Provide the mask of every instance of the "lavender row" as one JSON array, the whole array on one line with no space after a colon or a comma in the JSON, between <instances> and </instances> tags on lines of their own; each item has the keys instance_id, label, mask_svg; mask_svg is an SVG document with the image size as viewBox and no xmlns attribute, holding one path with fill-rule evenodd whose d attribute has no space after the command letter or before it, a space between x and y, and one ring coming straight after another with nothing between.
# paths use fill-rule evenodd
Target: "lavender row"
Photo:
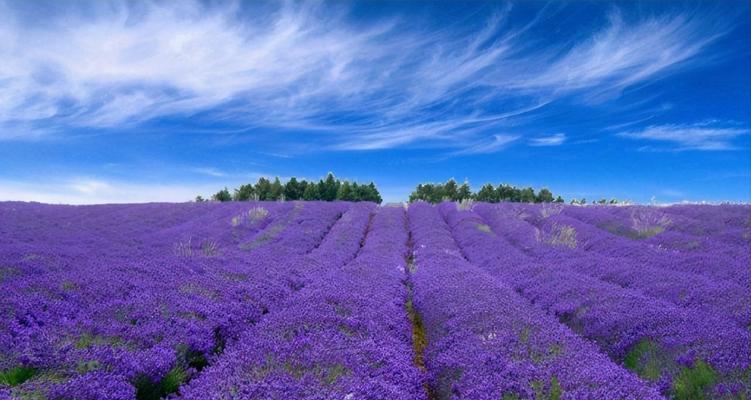
<instances>
[{"instance_id":1,"label":"lavender row","mask_svg":"<svg viewBox=\"0 0 751 400\"><path fill-rule=\"evenodd\" d=\"M724 231L731 231L739 229L747 232L751 226L751 207L748 205L739 205L725 204L720 206L692 205L675 205L664 209L664 212L672 216L679 216L691 219L695 223L688 225L681 225L684 231L691 231L703 234L705 233L712 234L720 233Z\"/></svg>"},{"instance_id":2,"label":"lavender row","mask_svg":"<svg viewBox=\"0 0 751 400\"><path fill-rule=\"evenodd\" d=\"M702 254L709 253L727 258L739 257L748 259L751 248L751 240L743 235L747 232L742 229L728 227L722 222L719 226L711 220L705 221L696 221L686 217L669 212L670 207L627 206L629 207L565 207L564 214L571 216L614 234L643 242L640 244L685 254ZM751 207L747 212L751 214Z\"/></svg>"},{"instance_id":3,"label":"lavender row","mask_svg":"<svg viewBox=\"0 0 751 400\"><path fill-rule=\"evenodd\" d=\"M738 245L721 241L709 235L692 235L678 231L679 224L687 222L665 212L663 208L635 206L626 208L616 207L594 207L590 208L574 207L564 207L564 214L586 223L595 233L599 231L600 236L610 238L621 247L622 255L638 261L649 260L667 268L685 271L702 271L723 279L741 279L748 285L751 274L737 274L746 269L742 266L751 263L751 241L746 240L738 231L734 240ZM620 222L612 217L612 213L626 214ZM612 247L604 251L613 251Z\"/></svg>"},{"instance_id":4,"label":"lavender row","mask_svg":"<svg viewBox=\"0 0 751 400\"><path fill-rule=\"evenodd\" d=\"M36 370L34 378L14 389L18 393L44 393L52 397L80 397L91 388L93 398L130 394L166 391L164 387L170 381L184 381L206 364L224 345L267 311L274 299L292 290L281 278L284 274L274 269L274 258L279 254L304 254L314 248L347 205L335 204L300 208L284 229L274 228L273 239L252 250L241 250L252 257L238 258L242 254L235 244L219 242L207 250L202 243L183 243L175 250L172 246L179 235L162 235L162 244L127 254L118 235L113 235L112 243L118 248L102 259L79 257L63 260L65 269L57 265L31 275L22 274L3 284L8 294L0 304L4 317L0 334L0 349L4 349L2 371L12 371L19 368ZM207 237L219 237L231 228L231 218L217 218L216 223L206 225L199 231ZM99 252L94 246L102 241L84 239L92 248L83 248L78 253ZM169 244L169 251L154 251L165 247L164 242Z\"/></svg>"},{"instance_id":5,"label":"lavender row","mask_svg":"<svg viewBox=\"0 0 751 400\"><path fill-rule=\"evenodd\" d=\"M751 293L745 287L727 280L712 279L703 275L660 268L648 262L635 267L633 262L627 259L607 256L598 252L586 251L578 245L576 229L567 225L559 225L542 231L522 219L516 218L517 214L510 205L493 206L486 204L479 204L473 209L486 220L494 222L495 232L522 250L533 260L543 260L548 264L561 266L620 286L635 289L654 298L665 300L674 304L715 313L731 318L744 327L751 324Z\"/></svg>"},{"instance_id":6,"label":"lavender row","mask_svg":"<svg viewBox=\"0 0 751 400\"><path fill-rule=\"evenodd\" d=\"M641 240L634 240L614 233L561 213L546 213L544 208L538 209L534 206L522 206L519 216L533 224L540 230L541 239L581 249L589 253L597 253L611 257L620 258L630 263L645 264L660 268L679 272L703 275L711 279L735 282L747 289L751 288L751 270L747 268L751 261L751 256L738 254L732 257L724 254L707 251L695 253L647 245ZM598 207L592 207L585 210L598 213ZM563 210L575 209L579 207L567 207ZM479 205L477 209L482 209L486 205Z\"/></svg>"},{"instance_id":7,"label":"lavender row","mask_svg":"<svg viewBox=\"0 0 751 400\"><path fill-rule=\"evenodd\" d=\"M424 203L415 203L409 207L409 219L415 247L415 264L413 269L414 305L420 317L427 341L425 362L430 378L430 386L435 398L499 399L524 398L579 399L658 399L660 395L626 370L614 364L591 344L581 339L548 315L536 309L508 287L465 260L437 209Z\"/></svg>"},{"instance_id":8,"label":"lavender row","mask_svg":"<svg viewBox=\"0 0 751 400\"><path fill-rule=\"evenodd\" d=\"M749 393L749 383L746 377L751 367L751 334L721 316L684 308L646 296L635 290L622 288L576 272L566 267L542 258L533 259L494 233L502 230L503 220L486 221L472 211L458 211L452 203L441 204L441 209L464 253L470 260L510 285L538 307L554 315L580 335L595 342L615 360L634 370L642 377L650 381L666 395L686 396L687 385L702 395L706 392L714 398L741 396Z\"/></svg>"},{"instance_id":9,"label":"lavender row","mask_svg":"<svg viewBox=\"0 0 751 400\"><path fill-rule=\"evenodd\" d=\"M676 205L668 207L662 207L658 209L670 221L665 231L673 231L700 237L706 237L730 244L748 244L748 238L742 236L751 226L751 207L747 205L723 205L719 206L699 205ZM613 207L611 212L622 217L629 218L633 221L635 215L638 221L638 216L645 214L650 215L650 206L632 206L630 207Z\"/></svg>"},{"instance_id":10,"label":"lavender row","mask_svg":"<svg viewBox=\"0 0 751 400\"><path fill-rule=\"evenodd\" d=\"M407 236L404 224L404 210L397 208L383 208L375 215L363 246L356 259L342 268L336 268L341 258L323 258L319 261L328 265L329 271L311 277L307 285L251 330L213 366L181 391L183 399L293 398L298 399L416 399L425 398L419 371L412 363L410 343L410 329L404 309L406 291L401 283L404 273ZM320 254L332 254L321 245Z\"/></svg>"},{"instance_id":11,"label":"lavender row","mask_svg":"<svg viewBox=\"0 0 751 400\"><path fill-rule=\"evenodd\" d=\"M255 221L256 227L240 227L260 229L291 208L290 204L278 203L268 203L261 206L244 203L225 205L206 203L86 206L82 207L16 203L1 203L0 208L0 259L6 265L14 266L13 274L43 272L50 269L63 269L83 263L93 258L117 261L163 255L167 253L200 253L203 245L208 250L216 250L210 244L229 244L223 238L234 216L245 214L248 209L264 210L263 216ZM212 229L218 226L222 229Z\"/></svg>"}]
</instances>

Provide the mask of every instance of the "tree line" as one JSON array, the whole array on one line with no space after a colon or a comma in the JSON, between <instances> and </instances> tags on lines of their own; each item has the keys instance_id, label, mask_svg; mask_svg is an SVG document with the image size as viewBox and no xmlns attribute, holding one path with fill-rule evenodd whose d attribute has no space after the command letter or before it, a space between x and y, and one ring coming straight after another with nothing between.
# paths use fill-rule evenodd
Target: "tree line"
<instances>
[{"instance_id":1,"label":"tree line","mask_svg":"<svg viewBox=\"0 0 751 400\"><path fill-rule=\"evenodd\" d=\"M548 188L543 188L536 192L532 187L520 188L506 184L501 184L494 186L489 183L482 186L480 190L476 192L472 192L468 182L465 181L462 185L458 185L454 179L450 179L445 183L437 183L419 184L409 197L409 202L420 201L426 201L432 203L438 203L444 201L455 201L472 200L491 203L506 202L549 203L553 202L560 203L565 202L561 196L554 197L553 193Z\"/></svg>"},{"instance_id":2,"label":"tree line","mask_svg":"<svg viewBox=\"0 0 751 400\"><path fill-rule=\"evenodd\" d=\"M240 186L232 192L226 187L213 195L210 200L223 202L228 201L252 201L302 200L311 201L317 200L326 201L340 200L345 201L370 201L380 204L382 200L381 196L374 183L363 184L337 179L331 172L325 178L318 181L297 180L294 176L284 183L277 176L273 181L262 176L255 184L248 183ZM202 197L198 196L195 201L205 201Z\"/></svg>"}]
</instances>

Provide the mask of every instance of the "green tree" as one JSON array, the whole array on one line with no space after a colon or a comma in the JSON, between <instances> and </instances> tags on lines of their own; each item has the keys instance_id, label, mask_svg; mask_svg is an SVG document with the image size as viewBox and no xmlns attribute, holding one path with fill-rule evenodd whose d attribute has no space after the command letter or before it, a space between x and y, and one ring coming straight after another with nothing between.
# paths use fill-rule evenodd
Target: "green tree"
<instances>
[{"instance_id":1,"label":"green tree","mask_svg":"<svg viewBox=\"0 0 751 400\"><path fill-rule=\"evenodd\" d=\"M376 203L379 204L382 202L382 198L374 183L375 182L371 182L366 186L367 188L367 192L366 192L368 195L366 201L371 201Z\"/></svg>"},{"instance_id":2,"label":"green tree","mask_svg":"<svg viewBox=\"0 0 751 400\"><path fill-rule=\"evenodd\" d=\"M301 183L297 181L296 177L292 177L284 186L284 195L286 200L292 201L301 199L304 189L301 189Z\"/></svg>"},{"instance_id":3,"label":"green tree","mask_svg":"<svg viewBox=\"0 0 751 400\"><path fill-rule=\"evenodd\" d=\"M555 201L555 203L564 203L564 199L559 195L559 197L558 195Z\"/></svg>"},{"instance_id":4,"label":"green tree","mask_svg":"<svg viewBox=\"0 0 751 400\"><path fill-rule=\"evenodd\" d=\"M321 200L330 201L335 200L340 184L340 183L330 171L324 180L319 181L318 188Z\"/></svg>"},{"instance_id":5,"label":"green tree","mask_svg":"<svg viewBox=\"0 0 751 400\"><path fill-rule=\"evenodd\" d=\"M472 194L471 189L468 182L466 180L459 188L457 192L457 201L461 201L466 199L470 199L473 197Z\"/></svg>"},{"instance_id":6,"label":"green tree","mask_svg":"<svg viewBox=\"0 0 751 400\"><path fill-rule=\"evenodd\" d=\"M443 186L443 195L441 200L445 199L452 201L458 201L458 187L456 182L452 177Z\"/></svg>"},{"instance_id":7,"label":"green tree","mask_svg":"<svg viewBox=\"0 0 751 400\"><path fill-rule=\"evenodd\" d=\"M303 193L303 200L309 201L320 200L320 195L318 189L318 185L312 182L311 182L307 184L305 189Z\"/></svg>"},{"instance_id":8,"label":"green tree","mask_svg":"<svg viewBox=\"0 0 751 400\"><path fill-rule=\"evenodd\" d=\"M255 185L255 192L259 200L263 201L272 200L271 195L271 184L269 180L264 177L260 177Z\"/></svg>"},{"instance_id":9,"label":"green tree","mask_svg":"<svg viewBox=\"0 0 751 400\"><path fill-rule=\"evenodd\" d=\"M498 201L505 202L518 201L516 198L516 193L517 189L510 185L506 184L500 184L497 189L497 193L496 197Z\"/></svg>"},{"instance_id":10,"label":"green tree","mask_svg":"<svg viewBox=\"0 0 751 400\"><path fill-rule=\"evenodd\" d=\"M520 193L519 200L521 202L527 203L531 203L535 202L536 198L535 193L533 188L529 187L522 189Z\"/></svg>"},{"instance_id":11,"label":"green tree","mask_svg":"<svg viewBox=\"0 0 751 400\"><path fill-rule=\"evenodd\" d=\"M422 200L422 201L433 202L433 195L435 188L433 184L427 183L429 184L418 184L417 188L410 195L409 200L410 202Z\"/></svg>"},{"instance_id":12,"label":"green tree","mask_svg":"<svg viewBox=\"0 0 751 400\"><path fill-rule=\"evenodd\" d=\"M311 185L315 187L315 183L311 182L308 182L308 181L304 179L299 182L298 187L300 195L299 194L298 200L304 200L304 194L307 189L307 187Z\"/></svg>"},{"instance_id":13,"label":"green tree","mask_svg":"<svg viewBox=\"0 0 751 400\"><path fill-rule=\"evenodd\" d=\"M232 196L231 196L229 191L225 186L225 188L221 190L212 196L212 199L215 201L225 202L230 201L232 200Z\"/></svg>"},{"instance_id":14,"label":"green tree","mask_svg":"<svg viewBox=\"0 0 751 400\"><path fill-rule=\"evenodd\" d=\"M252 184L245 184L234 190L233 200L238 201L248 201L254 198L255 190Z\"/></svg>"},{"instance_id":15,"label":"green tree","mask_svg":"<svg viewBox=\"0 0 751 400\"><path fill-rule=\"evenodd\" d=\"M553 202L554 198L552 192L546 188L542 188L539 192L536 197L536 201L539 203L546 203Z\"/></svg>"},{"instance_id":16,"label":"green tree","mask_svg":"<svg viewBox=\"0 0 751 400\"><path fill-rule=\"evenodd\" d=\"M352 197L353 201L357 202L359 201L363 201L361 197L361 196L363 192L360 185L356 182L353 182L351 186Z\"/></svg>"},{"instance_id":17,"label":"green tree","mask_svg":"<svg viewBox=\"0 0 751 400\"><path fill-rule=\"evenodd\" d=\"M371 196L371 192L368 187L368 186L364 184L362 185L353 186L353 190L357 191L356 192L355 196L358 200L359 201L370 201L369 199Z\"/></svg>"},{"instance_id":18,"label":"green tree","mask_svg":"<svg viewBox=\"0 0 751 400\"><path fill-rule=\"evenodd\" d=\"M279 177L275 177L274 181L271 183L270 188L269 200L279 200L283 198L284 192L284 187L280 181Z\"/></svg>"},{"instance_id":19,"label":"green tree","mask_svg":"<svg viewBox=\"0 0 751 400\"><path fill-rule=\"evenodd\" d=\"M483 185L477 193L475 197L477 201L492 203L498 202L498 193L494 188L492 184L488 183Z\"/></svg>"},{"instance_id":20,"label":"green tree","mask_svg":"<svg viewBox=\"0 0 751 400\"><path fill-rule=\"evenodd\" d=\"M196 196L195 201L196 202L203 202L207 201L200 195L197 195L199 196Z\"/></svg>"},{"instance_id":21,"label":"green tree","mask_svg":"<svg viewBox=\"0 0 751 400\"><path fill-rule=\"evenodd\" d=\"M432 190L432 184L418 184L415 190L410 194L409 199L410 202L421 201L419 200L426 201L430 201L430 197L429 194Z\"/></svg>"},{"instance_id":22,"label":"green tree","mask_svg":"<svg viewBox=\"0 0 751 400\"><path fill-rule=\"evenodd\" d=\"M446 197L445 192L446 194L445 188L443 184L427 184L426 187L426 194L427 196L426 201L433 203L438 203L442 201Z\"/></svg>"},{"instance_id":23,"label":"green tree","mask_svg":"<svg viewBox=\"0 0 751 400\"><path fill-rule=\"evenodd\" d=\"M353 192L352 187L348 181L345 181L340 184L336 197L337 200L348 201L354 201L355 197Z\"/></svg>"}]
</instances>

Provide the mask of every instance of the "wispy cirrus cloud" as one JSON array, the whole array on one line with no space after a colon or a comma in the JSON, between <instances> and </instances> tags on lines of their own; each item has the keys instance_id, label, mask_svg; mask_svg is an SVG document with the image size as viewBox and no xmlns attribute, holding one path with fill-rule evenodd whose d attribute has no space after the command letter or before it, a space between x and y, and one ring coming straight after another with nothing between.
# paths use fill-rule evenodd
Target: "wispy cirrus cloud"
<instances>
[{"instance_id":1,"label":"wispy cirrus cloud","mask_svg":"<svg viewBox=\"0 0 751 400\"><path fill-rule=\"evenodd\" d=\"M648 126L644 129L617 133L619 137L655 142L660 142L671 145L670 149L677 150L703 150L707 151L730 150L737 148L732 141L741 136L751 133L751 129L728 125L719 121L706 121L701 123L689 124L673 124Z\"/></svg>"},{"instance_id":2,"label":"wispy cirrus cloud","mask_svg":"<svg viewBox=\"0 0 751 400\"><path fill-rule=\"evenodd\" d=\"M529 144L532 146L544 147L545 146L558 146L563 144L566 140L566 135L563 133L557 133L552 135L546 136L535 137L530 139Z\"/></svg>"},{"instance_id":3,"label":"wispy cirrus cloud","mask_svg":"<svg viewBox=\"0 0 751 400\"><path fill-rule=\"evenodd\" d=\"M506 147L520 138L519 135L496 134L488 139L483 139L471 144L460 150L451 154L453 155L461 155L484 154L494 153Z\"/></svg>"},{"instance_id":4,"label":"wispy cirrus cloud","mask_svg":"<svg viewBox=\"0 0 751 400\"><path fill-rule=\"evenodd\" d=\"M444 146L463 154L479 153L476 142L502 147L497 131L519 117L553 105L563 96L577 96L587 103L689 64L729 27L709 23L690 13L653 16L626 21L617 11L611 13L605 25L572 42L540 43L533 32L545 10L520 27L512 25L511 8L501 9L482 25L471 27L414 27L397 14L363 24L352 21L344 7L312 3L282 3L247 11L238 4L208 5L199 2L155 3L113 3L100 6L92 2L83 10L72 4L40 23L28 23L11 2L0 5L0 115L0 139L38 137L46 133L62 134L80 127L108 130L134 127L161 118L200 118L240 127L302 131L317 135L329 150L367 150L411 146Z\"/></svg>"},{"instance_id":5,"label":"wispy cirrus cloud","mask_svg":"<svg viewBox=\"0 0 751 400\"><path fill-rule=\"evenodd\" d=\"M227 176L227 173L216 168L210 167L192 167L194 168L190 168L190 171L195 173L212 177L223 177Z\"/></svg>"},{"instance_id":6,"label":"wispy cirrus cloud","mask_svg":"<svg viewBox=\"0 0 751 400\"><path fill-rule=\"evenodd\" d=\"M694 57L712 42L727 32L727 26L712 30L702 23L698 14L682 14L648 18L635 22L627 23L617 10L610 13L607 27L576 45L564 55L551 61L549 65L520 81L516 86L525 89L537 89L556 88L560 91L568 91L580 89L595 89L597 94L602 94L612 90L622 89L655 76Z\"/></svg>"}]
</instances>

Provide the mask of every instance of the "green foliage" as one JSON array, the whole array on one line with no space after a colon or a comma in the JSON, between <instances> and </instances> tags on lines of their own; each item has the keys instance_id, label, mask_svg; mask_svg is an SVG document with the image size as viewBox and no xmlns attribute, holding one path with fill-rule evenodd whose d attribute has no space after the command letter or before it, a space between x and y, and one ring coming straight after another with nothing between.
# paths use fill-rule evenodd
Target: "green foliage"
<instances>
[{"instance_id":1,"label":"green foliage","mask_svg":"<svg viewBox=\"0 0 751 400\"><path fill-rule=\"evenodd\" d=\"M364 191L365 197L359 200L366 201L371 201L380 204L383 200L374 183L370 182Z\"/></svg>"},{"instance_id":2,"label":"green foliage","mask_svg":"<svg viewBox=\"0 0 751 400\"><path fill-rule=\"evenodd\" d=\"M187 372L180 367L175 367L167 373L161 382L161 389L164 394L168 394L177 392L180 386L186 381L187 377Z\"/></svg>"},{"instance_id":3,"label":"green foliage","mask_svg":"<svg viewBox=\"0 0 751 400\"><path fill-rule=\"evenodd\" d=\"M466 180L459 188L457 192L456 201L459 201L471 199L474 197L472 193L468 182Z\"/></svg>"},{"instance_id":4,"label":"green foliage","mask_svg":"<svg viewBox=\"0 0 751 400\"><path fill-rule=\"evenodd\" d=\"M83 374L100 369L101 368L101 364L96 360L92 360L88 361L78 361L76 370L81 374Z\"/></svg>"},{"instance_id":5,"label":"green foliage","mask_svg":"<svg viewBox=\"0 0 751 400\"><path fill-rule=\"evenodd\" d=\"M498 201L515 202L520 202L520 190L513 186L506 184L501 184L496 188Z\"/></svg>"},{"instance_id":6,"label":"green foliage","mask_svg":"<svg viewBox=\"0 0 751 400\"><path fill-rule=\"evenodd\" d=\"M561 397L562 393L562 389L556 377L554 375L551 379L551 385L548 398L551 400L559 400Z\"/></svg>"},{"instance_id":7,"label":"green foliage","mask_svg":"<svg viewBox=\"0 0 751 400\"><path fill-rule=\"evenodd\" d=\"M310 183L312 184L308 184L303 194L303 200L310 201L316 200L320 199L320 194L319 194L317 185Z\"/></svg>"},{"instance_id":8,"label":"green foliage","mask_svg":"<svg viewBox=\"0 0 751 400\"><path fill-rule=\"evenodd\" d=\"M37 371L35 368L20 366L8 370L0 372L0 384L10 386L17 386L23 383L35 375Z\"/></svg>"},{"instance_id":9,"label":"green foliage","mask_svg":"<svg viewBox=\"0 0 751 400\"><path fill-rule=\"evenodd\" d=\"M482 202L495 203L500 201L498 194L493 185L488 183L482 186L482 187L475 196L476 200Z\"/></svg>"},{"instance_id":10,"label":"green foliage","mask_svg":"<svg viewBox=\"0 0 751 400\"><path fill-rule=\"evenodd\" d=\"M549 203L554 202L554 198L552 193L549 189L545 188L542 188L537 195L535 201L539 203Z\"/></svg>"},{"instance_id":11,"label":"green foliage","mask_svg":"<svg viewBox=\"0 0 751 400\"><path fill-rule=\"evenodd\" d=\"M448 200L454 201L458 200L458 188L455 180L452 178L445 183L443 188L444 198Z\"/></svg>"},{"instance_id":12,"label":"green foliage","mask_svg":"<svg viewBox=\"0 0 751 400\"><path fill-rule=\"evenodd\" d=\"M307 185L307 181L298 182L296 178L292 177L289 181L286 182L284 189L284 195L285 199L291 201L298 200L302 199L304 191Z\"/></svg>"},{"instance_id":13,"label":"green foliage","mask_svg":"<svg viewBox=\"0 0 751 400\"><path fill-rule=\"evenodd\" d=\"M268 200L283 200L284 191L284 187L280 180L277 176L271 184L267 201Z\"/></svg>"},{"instance_id":14,"label":"green foliage","mask_svg":"<svg viewBox=\"0 0 751 400\"><path fill-rule=\"evenodd\" d=\"M83 333L74 344L76 349L87 349L93 346L101 346L105 345L114 346L121 346L124 344L121 338L113 337L107 337L100 335L95 335L88 333Z\"/></svg>"},{"instance_id":15,"label":"green foliage","mask_svg":"<svg viewBox=\"0 0 751 400\"><path fill-rule=\"evenodd\" d=\"M438 203L444 201L452 201L457 202L470 199L483 202L495 203L500 202L519 202L540 203L561 202L565 201L559 196L555 199L552 192L546 188L541 189L537 195L533 188L529 187L522 189L506 184L501 184L496 187L489 183L483 185L477 193L472 193L468 182L465 181L461 186L457 187L457 183L454 179L450 179L445 183L432 184L434 183L419 184L409 196L409 202L424 201L432 203Z\"/></svg>"},{"instance_id":16,"label":"green foliage","mask_svg":"<svg viewBox=\"0 0 751 400\"><path fill-rule=\"evenodd\" d=\"M434 184L418 184L417 188L410 194L409 199L410 202L419 201L425 201L433 203L437 203L443 200L442 191L443 191L442 184L440 190L436 188Z\"/></svg>"},{"instance_id":17,"label":"green foliage","mask_svg":"<svg viewBox=\"0 0 751 400\"><path fill-rule=\"evenodd\" d=\"M689 368L683 368L680 373L673 381L673 387L674 395L676 400L702 400L708 398L704 392L715 383L717 379L717 374L712 367L702 361L697 359L694 363L693 367Z\"/></svg>"},{"instance_id":18,"label":"green foliage","mask_svg":"<svg viewBox=\"0 0 751 400\"><path fill-rule=\"evenodd\" d=\"M536 196L533 188L529 187L522 189L519 194L519 202L530 203L534 203L536 200Z\"/></svg>"},{"instance_id":19,"label":"green foliage","mask_svg":"<svg viewBox=\"0 0 751 400\"><path fill-rule=\"evenodd\" d=\"M187 381L188 375L186 371L181 366L176 366L167 373L160 381L156 382L152 381L148 376L141 376L135 380L134 385L137 391L136 396L137 400L157 400L163 398L172 393L176 393L181 385Z\"/></svg>"},{"instance_id":20,"label":"green foliage","mask_svg":"<svg viewBox=\"0 0 751 400\"><path fill-rule=\"evenodd\" d=\"M255 190L257 199L263 201L272 200L276 200L271 197L271 182L266 178L260 177L255 185Z\"/></svg>"},{"instance_id":21,"label":"green foliage","mask_svg":"<svg viewBox=\"0 0 751 400\"><path fill-rule=\"evenodd\" d=\"M339 378L345 375L349 372L345 366L337 364L327 369L324 377L324 381L327 385L331 385L335 383Z\"/></svg>"},{"instance_id":22,"label":"green foliage","mask_svg":"<svg viewBox=\"0 0 751 400\"><path fill-rule=\"evenodd\" d=\"M354 201L355 194L352 190L352 188L349 182L345 181L340 185L336 195L336 199L346 201Z\"/></svg>"},{"instance_id":23,"label":"green foliage","mask_svg":"<svg viewBox=\"0 0 751 400\"><path fill-rule=\"evenodd\" d=\"M250 184L242 185L234 191L233 200L236 201L248 201L254 198L256 194L254 186Z\"/></svg>"},{"instance_id":24,"label":"green foliage","mask_svg":"<svg viewBox=\"0 0 751 400\"><path fill-rule=\"evenodd\" d=\"M624 360L624 366L628 369L634 372L640 377L649 381L655 381L660 378L661 372L658 359L660 349L651 341L647 339L643 339L638 343L629 351Z\"/></svg>"},{"instance_id":25,"label":"green foliage","mask_svg":"<svg viewBox=\"0 0 751 400\"><path fill-rule=\"evenodd\" d=\"M293 177L284 184L278 176L272 181L264 177L259 178L255 184L245 184L234 190L234 194L230 195L229 190L225 189L212 196L212 200L219 201L243 201L256 200L265 201L288 200L299 200L312 201L317 200L332 201L336 200L351 201L369 201L381 203L382 199L374 183L362 184L337 179L332 173L328 173L326 177L316 182L310 182ZM200 195L195 201L203 201Z\"/></svg>"},{"instance_id":26,"label":"green foliage","mask_svg":"<svg viewBox=\"0 0 751 400\"><path fill-rule=\"evenodd\" d=\"M318 187L320 196L320 200L329 201L336 200L338 191L340 186L341 182L335 178L333 174L329 172L324 180L319 180Z\"/></svg>"},{"instance_id":27,"label":"green foliage","mask_svg":"<svg viewBox=\"0 0 751 400\"><path fill-rule=\"evenodd\" d=\"M212 196L212 200L217 201L223 202L230 201L232 200L232 196L230 195L229 191L225 186L225 188L221 190Z\"/></svg>"},{"instance_id":28,"label":"green foliage","mask_svg":"<svg viewBox=\"0 0 751 400\"><path fill-rule=\"evenodd\" d=\"M549 388L545 389L543 381L537 380L531 383L533 389L535 393L535 400L560 400L562 393L562 389L558 381L556 375L551 377Z\"/></svg>"}]
</instances>

